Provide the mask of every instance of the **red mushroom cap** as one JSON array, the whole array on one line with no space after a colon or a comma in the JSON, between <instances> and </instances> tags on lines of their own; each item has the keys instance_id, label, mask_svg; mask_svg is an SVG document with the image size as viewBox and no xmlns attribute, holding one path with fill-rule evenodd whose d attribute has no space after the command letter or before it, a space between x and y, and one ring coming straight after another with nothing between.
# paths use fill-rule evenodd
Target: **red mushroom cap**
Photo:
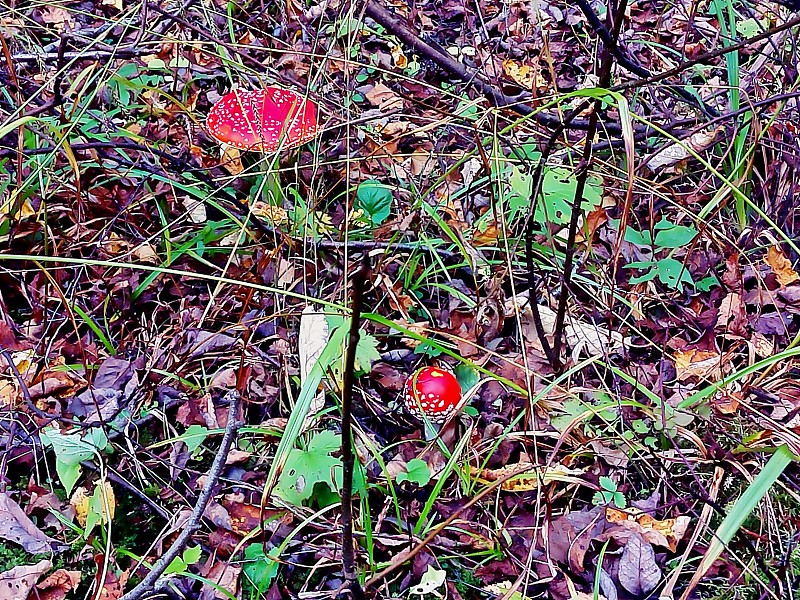
<instances>
[{"instance_id":1,"label":"red mushroom cap","mask_svg":"<svg viewBox=\"0 0 800 600\"><path fill-rule=\"evenodd\" d=\"M268 87L262 90L250 91L236 90L225 95L212 107L208 115L206 124L209 132L215 139L240 149L270 153L283 148L287 149L302 145L316 137L319 131L316 104L293 91L275 87Z\"/></svg>"},{"instance_id":2,"label":"red mushroom cap","mask_svg":"<svg viewBox=\"0 0 800 600\"><path fill-rule=\"evenodd\" d=\"M420 419L424 416L433 423L442 423L447 420L459 405L461 397L461 388L455 376L450 372L437 367L425 367L418 370L408 379L404 396L404 403L406 411Z\"/></svg>"}]
</instances>

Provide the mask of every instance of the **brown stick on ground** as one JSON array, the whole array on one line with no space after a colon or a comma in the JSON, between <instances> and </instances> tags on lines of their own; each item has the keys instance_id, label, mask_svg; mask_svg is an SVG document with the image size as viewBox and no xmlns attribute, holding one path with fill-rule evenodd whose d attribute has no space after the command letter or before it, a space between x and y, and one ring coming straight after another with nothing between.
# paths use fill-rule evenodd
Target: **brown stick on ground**
<instances>
[{"instance_id":1,"label":"brown stick on ground","mask_svg":"<svg viewBox=\"0 0 800 600\"><path fill-rule=\"evenodd\" d=\"M196 504L187 522L181 532L167 551L158 559L149 572L135 588L123 596L120 600L138 600L146 593L152 589L167 568L182 551L195 531L200 528L200 520L213 494L215 487L220 476L236 433L241 424L238 420L239 394L231 391L227 396L230 402L226 427L220 447L209 470L207 478Z\"/></svg>"},{"instance_id":2,"label":"brown stick on ground","mask_svg":"<svg viewBox=\"0 0 800 600\"><path fill-rule=\"evenodd\" d=\"M367 0L364 13L386 28L405 44L424 57L432 61L447 72L472 85L499 107L507 108L523 116L530 116L539 123L548 127L554 127L561 124L561 117L539 112L527 103L532 99L527 93L516 97L511 97L489 82L477 70L468 68L463 64L420 38L403 20L398 18L388 10L373 0ZM587 129L588 121L573 120L569 127L576 129ZM607 128L611 134L621 134L621 128L613 123Z\"/></svg>"}]
</instances>

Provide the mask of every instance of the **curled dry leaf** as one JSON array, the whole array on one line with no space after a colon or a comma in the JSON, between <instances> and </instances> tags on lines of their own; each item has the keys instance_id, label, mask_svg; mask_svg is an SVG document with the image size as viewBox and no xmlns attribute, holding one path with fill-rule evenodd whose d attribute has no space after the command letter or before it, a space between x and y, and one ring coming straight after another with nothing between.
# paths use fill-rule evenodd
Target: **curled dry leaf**
<instances>
[{"instance_id":1,"label":"curled dry leaf","mask_svg":"<svg viewBox=\"0 0 800 600\"><path fill-rule=\"evenodd\" d=\"M565 327L565 332L567 345L572 349L574 357L585 352L588 356L605 355L621 350L631 342L630 338L601 326L591 323L582 322L567 315ZM505 317L509 318L518 313L528 342L536 349L541 350L541 345L533 321L533 315L526 292L515 297L508 299L505 304ZM539 304L539 311L544 329L548 336L552 336L555 327L556 313L547 306Z\"/></svg>"},{"instance_id":2,"label":"curled dry leaf","mask_svg":"<svg viewBox=\"0 0 800 600\"><path fill-rule=\"evenodd\" d=\"M671 172L676 172L675 164L680 162L689 158L695 153L699 153L710 147L716 140L719 135L724 129L721 125L710 131L700 131L692 135L689 139L669 144L649 157L647 161L648 168L652 171Z\"/></svg>"},{"instance_id":3,"label":"curled dry leaf","mask_svg":"<svg viewBox=\"0 0 800 600\"><path fill-rule=\"evenodd\" d=\"M579 484L585 483L581 476L585 471L577 469L570 469L562 465L558 465L551 467L538 467L532 463L517 463L497 469L471 469L473 476L486 482L493 482L504 478L514 473L520 473L511 477L500 485L500 489L506 491L519 492L539 490L541 486L556 481Z\"/></svg>"},{"instance_id":4,"label":"curled dry leaf","mask_svg":"<svg viewBox=\"0 0 800 600\"><path fill-rule=\"evenodd\" d=\"M79 571L69 571L65 569L58 569L36 585L36 600L64 600L68 593L76 589L81 581L82 573Z\"/></svg>"},{"instance_id":5,"label":"curled dry leaf","mask_svg":"<svg viewBox=\"0 0 800 600\"><path fill-rule=\"evenodd\" d=\"M778 246L771 246L768 251L764 261L771 269L775 275L778 282L782 287L787 286L800 281L800 277L793 267L791 261L787 258L782 249Z\"/></svg>"},{"instance_id":6,"label":"curled dry leaf","mask_svg":"<svg viewBox=\"0 0 800 600\"><path fill-rule=\"evenodd\" d=\"M678 380L682 382L692 378L717 380L722 377L724 362L727 360L728 356L723 357L720 353L713 351L709 351L694 349L688 350L680 350L675 352L674 361Z\"/></svg>"},{"instance_id":7,"label":"curled dry leaf","mask_svg":"<svg viewBox=\"0 0 800 600\"><path fill-rule=\"evenodd\" d=\"M628 538L634 533L641 535L644 540L651 544L667 547L674 552L678 543L686 532L691 519L687 515L663 520L658 520L646 513L634 508L627 509L623 511L609 506L605 508L606 520L613 526L602 535L601 540L612 537L620 541Z\"/></svg>"}]
</instances>

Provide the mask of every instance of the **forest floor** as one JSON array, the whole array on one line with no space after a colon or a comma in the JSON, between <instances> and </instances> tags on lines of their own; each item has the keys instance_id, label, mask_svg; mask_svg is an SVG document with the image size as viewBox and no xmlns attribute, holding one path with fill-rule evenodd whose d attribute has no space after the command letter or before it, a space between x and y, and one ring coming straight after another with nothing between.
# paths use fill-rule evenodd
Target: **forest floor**
<instances>
[{"instance_id":1,"label":"forest floor","mask_svg":"<svg viewBox=\"0 0 800 600\"><path fill-rule=\"evenodd\" d=\"M763 0L664 1L313 0L11 1L0 12L0 599L235 598L586 599L796 598L800 587L800 191L796 173L800 159L800 17L783 5ZM302 146L267 154L221 147L205 125L211 107L230 90L261 90L270 86L296 91L317 107L320 133ZM439 428L403 407L407 379L425 365L453 372L463 390L458 411ZM356 457L351 494L340 492L351 484L341 438ZM358 344L348 335L353 307L360 310Z\"/></svg>"}]
</instances>

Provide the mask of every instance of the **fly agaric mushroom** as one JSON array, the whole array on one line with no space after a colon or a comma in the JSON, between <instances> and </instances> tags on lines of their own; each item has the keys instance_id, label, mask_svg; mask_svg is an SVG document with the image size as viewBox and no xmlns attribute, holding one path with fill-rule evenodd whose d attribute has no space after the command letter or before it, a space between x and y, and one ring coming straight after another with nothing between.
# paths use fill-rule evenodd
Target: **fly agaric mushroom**
<instances>
[{"instance_id":1,"label":"fly agaric mushroom","mask_svg":"<svg viewBox=\"0 0 800 600\"><path fill-rule=\"evenodd\" d=\"M319 132L316 104L293 91L275 87L267 87L261 90L249 91L236 90L225 95L212 107L208 115L206 124L209 132L215 139L239 149L268 153L299 146L315 138Z\"/></svg>"},{"instance_id":2,"label":"fly agaric mushroom","mask_svg":"<svg viewBox=\"0 0 800 600\"><path fill-rule=\"evenodd\" d=\"M440 424L446 421L456 410L459 405L461 397L461 388L455 376L450 372L437 367L423 367L415 372L407 381L404 397L404 405L407 412L420 419L426 418L434 424Z\"/></svg>"}]
</instances>

